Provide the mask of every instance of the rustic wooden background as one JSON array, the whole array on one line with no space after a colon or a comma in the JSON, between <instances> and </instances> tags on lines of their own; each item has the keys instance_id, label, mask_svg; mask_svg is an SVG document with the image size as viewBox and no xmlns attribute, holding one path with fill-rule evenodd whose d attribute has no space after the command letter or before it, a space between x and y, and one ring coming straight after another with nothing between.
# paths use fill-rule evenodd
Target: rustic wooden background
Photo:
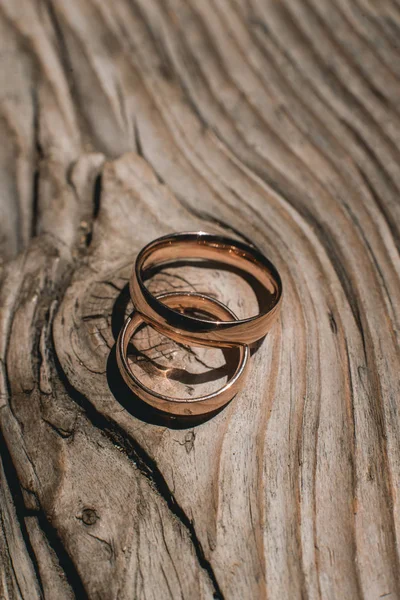
<instances>
[{"instance_id":1,"label":"rustic wooden background","mask_svg":"<svg viewBox=\"0 0 400 600\"><path fill-rule=\"evenodd\" d=\"M400 599L400 423L399 418L400 218L400 0L0 0L0 208L1 212L0 417L0 598L9 600L128 599ZM129 305L126 284L135 254L146 242L166 232L198 229L242 235L257 243L282 273L285 295L280 321L254 354L247 386L228 407L206 423L185 425L165 421L138 404L119 381L112 347ZM135 364L150 379L168 364L177 378L161 381L190 395L199 386L216 386L227 374L220 351L190 352L148 335L141 338ZM254 309L254 294L235 274L184 267L155 275L154 290L195 289L217 295L241 316Z\"/></svg>"}]
</instances>

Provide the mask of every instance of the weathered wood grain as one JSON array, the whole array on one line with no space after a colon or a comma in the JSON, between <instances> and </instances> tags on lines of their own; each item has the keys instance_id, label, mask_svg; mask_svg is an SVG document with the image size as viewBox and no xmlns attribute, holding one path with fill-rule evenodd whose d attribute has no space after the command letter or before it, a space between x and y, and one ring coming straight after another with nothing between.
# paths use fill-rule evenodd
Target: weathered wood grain
<instances>
[{"instance_id":1,"label":"weathered wood grain","mask_svg":"<svg viewBox=\"0 0 400 600\"><path fill-rule=\"evenodd\" d=\"M121 0L109 3L102 0L4 0L0 5L0 136L0 281L0 596L8 599L257 598L366 599L400 598L400 503L399 336L400 308L400 67L399 59L400 5L397 0ZM130 306L127 283L134 257L145 243L166 232L201 229L252 239L277 266L283 277L285 296L280 320L254 354L247 386L222 412L206 422L188 425L154 415L128 393L115 367L114 342ZM141 362L151 379L158 364L189 371L180 383L156 381L180 393L214 388L227 376L220 351L189 351L147 333L138 345L148 360ZM233 273L183 266L157 273L150 283L155 291L195 289L218 297L241 317L256 311L255 296L248 284Z\"/></svg>"}]
</instances>

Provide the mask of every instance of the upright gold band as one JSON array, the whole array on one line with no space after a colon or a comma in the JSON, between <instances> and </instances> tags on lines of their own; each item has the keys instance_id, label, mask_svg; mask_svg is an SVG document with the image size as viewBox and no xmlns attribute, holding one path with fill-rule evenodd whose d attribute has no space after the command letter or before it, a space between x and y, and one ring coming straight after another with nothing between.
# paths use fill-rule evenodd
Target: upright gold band
<instances>
[{"instance_id":1,"label":"upright gold band","mask_svg":"<svg viewBox=\"0 0 400 600\"><path fill-rule=\"evenodd\" d=\"M143 316L135 311L126 321L119 335L116 348L117 362L121 373L126 383L137 396L155 408L171 415L182 416L197 416L211 413L228 403L238 391L242 388L247 370L250 352L248 345L238 344L238 365L230 380L220 389L207 395L187 400L172 398L159 393L147 387L135 376L130 367L127 358L127 351L129 342L137 330L143 322ZM222 319L227 318L232 319L236 318L233 312L220 302L203 294L170 292L157 296L167 306L180 310L191 308L205 313L213 318Z\"/></svg>"}]
</instances>

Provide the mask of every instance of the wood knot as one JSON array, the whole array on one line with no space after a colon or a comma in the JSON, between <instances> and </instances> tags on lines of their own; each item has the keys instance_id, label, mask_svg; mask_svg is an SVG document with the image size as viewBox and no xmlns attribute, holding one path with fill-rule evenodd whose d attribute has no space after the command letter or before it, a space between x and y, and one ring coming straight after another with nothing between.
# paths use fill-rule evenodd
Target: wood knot
<instances>
[{"instance_id":1,"label":"wood knot","mask_svg":"<svg viewBox=\"0 0 400 600\"><path fill-rule=\"evenodd\" d=\"M84 524L89 526L94 524L98 519L99 518L95 510L91 508L84 508L82 512L81 518Z\"/></svg>"}]
</instances>

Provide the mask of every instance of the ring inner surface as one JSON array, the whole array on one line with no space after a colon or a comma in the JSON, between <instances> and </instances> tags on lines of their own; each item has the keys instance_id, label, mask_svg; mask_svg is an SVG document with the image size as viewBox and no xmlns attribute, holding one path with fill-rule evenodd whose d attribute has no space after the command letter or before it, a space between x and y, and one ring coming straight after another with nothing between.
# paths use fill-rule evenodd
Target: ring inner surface
<instances>
[{"instance_id":1,"label":"ring inner surface","mask_svg":"<svg viewBox=\"0 0 400 600\"><path fill-rule=\"evenodd\" d=\"M261 288L256 294L260 313L246 317L240 321L252 320L271 311L279 301L281 293L281 285L279 276L274 266L255 249L248 250L237 247L231 243L220 241L211 241L205 236L192 239L172 239L159 240L145 249L138 263L138 272L143 274L142 286L150 271L156 268L165 268L180 260L192 261L195 266L210 260L220 264L221 266L216 266L216 270L223 269L224 264L235 268L238 273L249 275L254 278ZM206 319L197 319L206 324Z\"/></svg>"},{"instance_id":2,"label":"ring inner surface","mask_svg":"<svg viewBox=\"0 0 400 600\"><path fill-rule=\"evenodd\" d=\"M182 259L189 259L212 260L236 267L244 272L254 276L267 290L270 294L276 296L279 290L277 282L265 265L262 264L250 253L230 245L220 244L207 245L203 243L186 241L173 244L167 244L152 250L146 258L145 256L142 265L143 270L173 262Z\"/></svg>"},{"instance_id":3,"label":"ring inner surface","mask_svg":"<svg viewBox=\"0 0 400 600\"><path fill-rule=\"evenodd\" d=\"M216 348L205 350L207 356L214 357L207 360L192 351L188 350L166 338L166 346L160 346L162 351L155 356L149 356L147 361L142 351L135 356L142 354L142 360L147 369L142 369L145 373L148 383L144 383L134 372L128 360L128 348L132 339L144 324L140 314L134 313L126 329L122 341L122 350L126 367L130 375L142 389L149 391L156 396L179 402L197 401L216 394L231 385L232 381L239 376L248 357L248 351L244 345L229 349ZM218 301L201 294L194 293L190 294L171 292L157 297L175 310L189 309L199 311L213 319L235 319L235 315L224 305ZM211 391L208 385L208 391L203 395L194 394L195 390L193 385L198 386L197 378L203 387L207 388L207 384L221 379L226 376L226 382ZM185 384L187 396L176 396L176 385L172 382L179 381L178 376L186 378ZM190 372L176 365L176 359L186 361L186 354L189 358L189 362L196 372ZM169 394L156 392L149 382L154 382L155 374L159 380L158 386L164 389ZM217 353L222 351L225 358L225 364L219 364L216 360ZM210 364L217 364L218 366L205 371L201 368ZM175 347L174 365L167 359L174 354ZM157 336L161 337L153 327L149 326L151 331ZM154 344L150 341L149 348L154 350Z\"/></svg>"}]
</instances>

